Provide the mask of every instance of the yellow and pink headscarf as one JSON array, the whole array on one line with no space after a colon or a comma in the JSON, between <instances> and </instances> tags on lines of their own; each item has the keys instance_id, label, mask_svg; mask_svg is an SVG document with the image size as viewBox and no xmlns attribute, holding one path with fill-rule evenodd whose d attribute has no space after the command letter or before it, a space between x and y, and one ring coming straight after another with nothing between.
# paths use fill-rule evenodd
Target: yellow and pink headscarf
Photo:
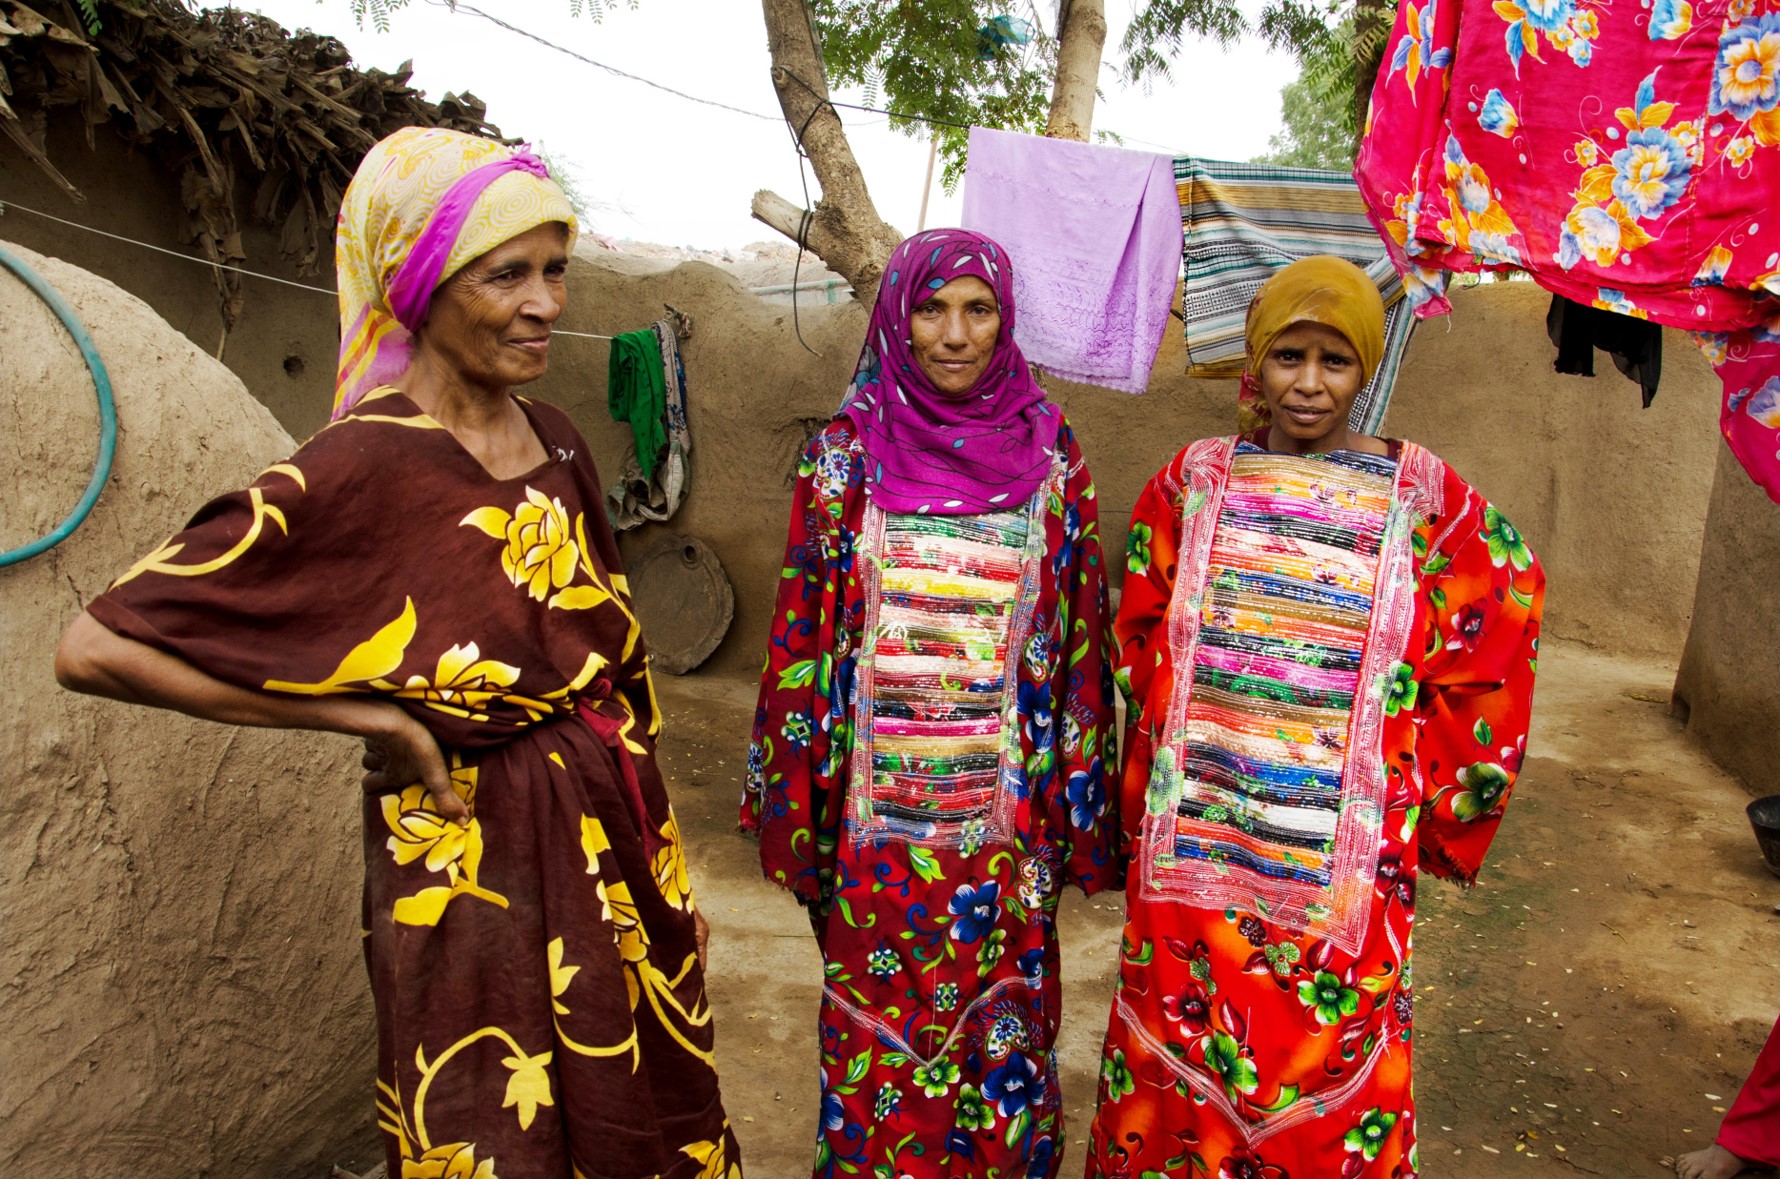
<instances>
[{"instance_id":1,"label":"yellow and pink headscarf","mask_svg":"<svg viewBox=\"0 0 1780 1179\"><path fill-rule=\"evenodd\" d=\"M515 147L441 128L405 128L378 142L364 158L344 196L336 227L336 263L341 319L341 339L333 418L343 417L368 391L397 379L409 364L414 334L425 321L432 296L441 285L467 263L513 237L549 222L566 223L571 250L579 227L570 202L528 146Z\"/></svg>"}]
</instances>

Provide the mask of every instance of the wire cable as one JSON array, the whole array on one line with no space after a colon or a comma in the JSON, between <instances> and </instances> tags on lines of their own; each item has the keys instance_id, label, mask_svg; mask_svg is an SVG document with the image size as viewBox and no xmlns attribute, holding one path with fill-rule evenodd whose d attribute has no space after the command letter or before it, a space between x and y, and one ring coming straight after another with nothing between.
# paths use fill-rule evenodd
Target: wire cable
<instances>
[{"instance_id":1,"label":"wire cable","mask_svg":"<svg viewBox=\"0 0 1780 1179\"><path fill-rule=\"evenodd\" d=\"M10 210L27 213L59 224L146 249L178 259L328 296L337 299L337 291L198 257L117 234L50 214L0 198L0 215ZM582 338L608 340L613 339L610 335L554 329L551 334Z\"/></svg>"}]
</instances>

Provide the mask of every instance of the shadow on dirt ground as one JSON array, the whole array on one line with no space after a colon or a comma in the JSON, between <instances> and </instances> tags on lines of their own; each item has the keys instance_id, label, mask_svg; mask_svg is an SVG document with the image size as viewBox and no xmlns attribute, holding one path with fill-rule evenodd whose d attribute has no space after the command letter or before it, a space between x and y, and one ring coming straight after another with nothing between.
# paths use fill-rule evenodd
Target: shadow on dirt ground
<instances>
[{"instance_id":1,"label":"shadow on dirt ground","mask_svg":"<svg viewBox=\"0 0 1780 1179\"><path fill-rule=\"evenodd\" d=\"M1743 811L1749 795L1689 743L1666 709L1674 669L1549 643L1543 652L1529 760L1478 888L1465 892L1424 877L1417 922L1416 1052L1422 1173L1432 1179L1548 1171L1625 1178L1667 1174L1662 1159L1708 1142L1780 1009L1780 882L1765 871ZM760 879L754 844L736 832L735 817L756 688L750 680L695 676L657 681L667 723L662 755L692 859L695 887L714 930L710 981L726 1101L754 1179L791 1179L807 1173L813 1156L819 958L802 913L787 895ZM1060 1174L1078 1175L1116 961L1123 897L1084 900L1078 893L1061 905L1065 1000L1061 1052L1071 1151Z\"/></svg>"}]
</instances>

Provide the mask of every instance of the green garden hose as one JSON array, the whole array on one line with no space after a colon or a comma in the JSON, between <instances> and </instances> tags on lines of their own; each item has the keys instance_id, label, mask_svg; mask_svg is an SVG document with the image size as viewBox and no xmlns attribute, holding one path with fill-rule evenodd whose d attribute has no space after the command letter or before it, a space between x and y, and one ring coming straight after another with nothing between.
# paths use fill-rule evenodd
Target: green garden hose
<instances>
[{"instance_id":1,"label":"green garden hose","mask_svg":"<svg viewBox=\"0 0 1780 1179\"><path fill-rule=\"evenodd\" d=\"M57 316L81 350L94 384L100 410L100 444L92 475L80 499L68 516L51 532L38 540L0 554L0 568L17 564L48 550L67 538L85 519L95 504L110 473L115 452L117 424L113 393L108 373L92 338L70 305L31 266L0 247L0 264L20 278Z\"/></svg>"}]
</instances>

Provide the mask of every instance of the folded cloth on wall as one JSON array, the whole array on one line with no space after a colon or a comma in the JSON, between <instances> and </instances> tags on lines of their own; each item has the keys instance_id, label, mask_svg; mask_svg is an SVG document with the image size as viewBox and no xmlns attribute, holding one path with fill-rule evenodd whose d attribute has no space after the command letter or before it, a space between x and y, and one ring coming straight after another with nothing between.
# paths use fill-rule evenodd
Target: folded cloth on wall
<instances>
[{"instance_id":1,"label":"folded cloth on wall","mask_svg":"<svg viewBox=\"0 0 1780 1179\"><path fill-rule=\"evenodd\" d=\"M649 521L663 522L672 516L684 498L689 477L689 454L692 446L685 407L685 371L678 347L677 324L671 319L657 321L648 331L630 334L653 337L664 385L662 425L665 440L649 475L644 472L635 444L626 450L617 479L607 488L607 513L614 531L624 531Z\"/></svg>"},{"instance_id":2,"label":"folded cloth on wall","mask_svg":"<svg viewBox=\"0 0 1780 1179\"><path fill-rule=\"evenodd\" d=\"M1597 348L1610 354L1618 371L1641 386L1643 407L1648 408L1653 402L1660 379L1662 352L1662 326L1642 319L1573 302L1560 295L1553 295L1546 319L1548 335L1559 350L1553 369L1562 374L1594 377L1594 354Z\"/></svg>"},{"instance_id":3,"label":"folded cloth on wall","mask_svg":"<svg viewBox=\"0 0 1780 1179\"><path fill-rule=\"evenodd\" d=\"M971 128L961 225L997 240L1014 262L1015 295L1020 311L1015 338L1028 361L1060 377L1131 393L1144 393L1167 321L1180 271L1179 215L1170 157L1038 136Z\"/></svg>"},{"instance_id":4,"label":"folded cloth on wall","mask_svg":"<svg viewBox=\"0 0 1780 1179\"><path fill-rule=\"evenodd\" d=\"M1385 351L1377 372L1356 400L1350 415L1350 428L1372 435L1381 429L1391 393L1414 325L1399 275L1366 213L1365 204L1351 177L1335 171L1181 158L1173 162L1182 222L1186 274L1183 301L1189 376L1238 379L1244 370L1244 322L1253 295L1273 272L1301 258L1322 254L1338 256L1360 266L1376 282L1387 307Z\"/></svg>"},{"instance_id":5,"label":"folded cloth on wall","mask_svg":"<svg viewBox=\"0 0 1780 1179\"><path fill-rule=\"evenodd\" d=\"M1780 289L1780 218L1774 217L1772 194L1780 190L1780 14L1771 0L1706 6L1660 0L1646 9L1585 0L1548 5L1516 0L1403 0L1377 77L1354 175L1406 281L1417 316L1448 313L1445 288L1451 272L1526 270L1547 290L1583 304L1695 332L1723 381L1722 429L1741 462L1772 499L1780 495Z\"/></svg>"},{"instance_id":6,"label":"folded cloth on wall","mask_svg":"<svg viewBox=\"0 0 1780 1179\"><path fill-rule=\"evenodd\" d=\"M665 442L665 379L659 342L652 328L619 334L612 338L608 369L608 409L613 420L630 424L635 456L645 479L652 478L658 457Z\"/></svg>"}]
</instances>

